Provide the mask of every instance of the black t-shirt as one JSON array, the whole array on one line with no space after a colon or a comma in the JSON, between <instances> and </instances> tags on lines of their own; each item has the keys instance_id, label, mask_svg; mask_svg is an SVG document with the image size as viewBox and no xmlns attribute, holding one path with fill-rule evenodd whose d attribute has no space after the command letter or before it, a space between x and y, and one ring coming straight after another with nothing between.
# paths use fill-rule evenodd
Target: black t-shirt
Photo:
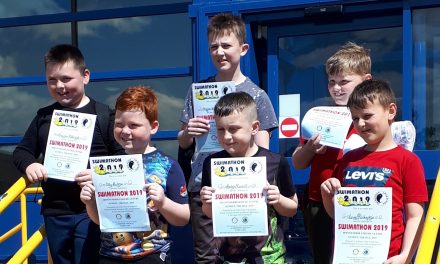
<instances>
[{"instance_id":1,"label":"black t-shirt","mask_svg":"<svg viewBox=\"0 0 440 264\"><path fill-rule=\"evenodd\" d=\"M81 108L74 109L65 107L57 103L50 105L39 110L29 126L22 140L14 151L13 156L14 163L19 170L24 173L27 167L31 164L37 161L41 154L44 161L44 157L52 115L54 109L68 111L101 115L106 114L110 116L105 119L97 118L95 125L94 133L91 146L90 156L103 156L117 154L123 154L124 150L115 140L113 136L114 111L109 111L106 113L96 113L96 106L97 102L90 98L90 102ZM42 181L41 183L44 193L41 212L45 215L57 215L76 214L85 211L85 206L80 199L80 188L76 182L65 181L49 178L46 182ZM108 124L104 124L98 125L99 120L108 120ZM101 131L103 127L107 131ZM107 135L103 136L104 132Z\"/></svg>"}]
</instances>

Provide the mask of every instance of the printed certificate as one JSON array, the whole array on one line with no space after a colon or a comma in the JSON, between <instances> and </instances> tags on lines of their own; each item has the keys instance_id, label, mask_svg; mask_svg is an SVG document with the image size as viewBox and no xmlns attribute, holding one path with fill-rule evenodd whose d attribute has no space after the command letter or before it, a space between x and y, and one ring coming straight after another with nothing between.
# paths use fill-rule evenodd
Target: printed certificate
<instances>
[{"instance_id":1,"label":"printed certificate","mask_svg":"<svg viewBox=\"0 0 440 264\"><path fill-rule=\"evenodd\" d=\"M389 187L361 187L343 187L338 190L334 197L335 215L335 231L334 254L333 264L350 264L354 263L367 264L372 264L383 263L387 258L390 243L391 231L392 197L392 189Z\"/></svg>"},{"instance_id":2,"label":"printed certificate","mask_svg":"<svg viewBox=\"0 0 440 264\"><path fill-rule=\"evenodd\" d=\"M212 199L212 213L214 237L243 236L268 236L268 231L266 195L263 190L267 183L266 172L266 157L246 157L244 158L235 158L211 159L211 177L212 185L215 189Z\"/></svg>"},{"instance_id":3,"label":"printed certificate","mask_svg":"<svg viewBox=\"0 0 440 264\"><path fill-rule=\"evenodd\" d=\"M142 158L140 153L135 155L108 156L98 157L90 157L93 183L95 187L95 194L100 223L100 229L104 232L125 232L150 231L150 223L147 210L146 192L144 187L145 181Z\"/></svg>"},{"instance_id":4,"label":"printed certificate","mask_svg":"<svg viewBox=\"0 0 440 264\"><path fill-rule=\"evenodd\" d=\"M209 120L210 129L208 133L202 136L196 138L196 150L199 152L214 152L222 150L222 148L217 140L216 128L216 124L214 120L214 107L220 97L224 95L235 91L235 83L231 81L229 82L219 82L197 83L192 83L193 103L194 117L200 117Z\"/></svg>"},{"instance_id":5,"label":"printed certificate","mask_svg":"<svg viewBox=\"0 0 440 264\"><path fill-rule=\"evenodd\" d=\"M315 107L307 111L302 121L301 128L301 134L304 139L310 139L314 135L319 133L321 136L320 144L341 149L343 146L352 121L351 114L347 107L325 107L321 106L319 107Z\"/></svg>"},{"instance_id":6,"label":"printed certificate","mask_svg":"<svg viewBox=\"0 0 440 264\"><path fill-rule=\"evenodd\" d=\"M68 111L54 110L51 121L45 154L44 165L48 173L48 177L68 181L74 181L75 174L87 169L88 160L95 126L96 115Z\"/></svg>"}]
</instances>

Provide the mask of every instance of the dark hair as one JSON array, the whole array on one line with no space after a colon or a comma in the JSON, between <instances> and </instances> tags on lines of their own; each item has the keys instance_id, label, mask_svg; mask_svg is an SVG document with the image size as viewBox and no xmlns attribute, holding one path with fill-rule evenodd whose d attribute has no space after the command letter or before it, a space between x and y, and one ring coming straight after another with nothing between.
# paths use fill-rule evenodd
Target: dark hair
<instances>
[{"instance_id":1,"label":"dark hair","mask_svg":"<svg viewBox=\"0 0 440 264\"><path fill-rule=\"evenodd\" d=\"M69 61L73 62L76 69L78 69L83 76L86 67L84 58L80 50L76 47L72 45L68 44L59 44L49 49L49 50L45 55L44 60L46 68L49 63L57 63L63 64Z\"/></svg>"},{"instance_id":2,"label":"dark hair","mask_svg":"<svg viewBox=\"0 0 440 264\"><path fill-rule=\"evenodd\" d=\"M133 86L135 87L130 87L123 91L120 96L116 99L115 109L120 111L139 110L143 112L150 123L158 120L158 101L156 96L151 88L147 86Z\"/></svg>"},{"instance_id":3,"label":"dark hair","mask_svg":"<svg viewBox=\"0 0 440 264\"><path fill-rule=\"evenodd\" d=\"M230 34L232 31L237 38L240 44L246 43L246 34L245 25L242 19L238 16L233 15L228 13L221 13L212 17L209 22L208 27L207 34L208 32L208 39L211 35L215 37L217 36L221 36L226 33Z\"/></svg>"},{"instance_id":4,"label":"dark hair","mask_svg":"<svg viewBox=\"0 0 440 264\"><path fill-rule=\"evenodd\" d=\"M222 117L231 115L234 111L241 112L248 108L249 117L253 120L257 120L257 109L256 104L253 98L248 94L244 92L236 92L223 95L216 104L214 108L214 114L217 116Z\"/></svg>"},{"instance_id":5,"label":"dark hair","mask_svg":"<svg viewBox=\"0 0 440 264\"><path fill-rule=\"evenodd\" d=\"M393 91L387 82L383 80L375 79L366 80L356 86L349 98L347 103L347 107L352 108L364 109L368 102L374 103L374 100L378 100L380 104L384 107L388 107L392 103L396 103L396 99Z\"/></svg>"}]
</instances>

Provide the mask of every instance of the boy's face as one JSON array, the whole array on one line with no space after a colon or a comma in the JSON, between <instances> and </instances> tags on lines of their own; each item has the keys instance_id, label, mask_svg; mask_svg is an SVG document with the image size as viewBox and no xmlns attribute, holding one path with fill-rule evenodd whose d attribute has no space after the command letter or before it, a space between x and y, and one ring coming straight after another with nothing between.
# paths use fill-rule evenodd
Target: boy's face
<instances>
[{"instance_id":1,"label":"boy's face","mask_svg":"<svg viewBox=\"0 0 440 264\"><path fill-rule=\"evenodd\" d=\"M397 106L393 103L385 108L376 99L373 104L369 101L364 109L354 108L350 108L351 113L353 121L354 127L358 133L370 147L376 147L384 145L390 143L383 140L387 135L391 142L392 141L390 125L395 116L397 111Z\"/></svg>"},{"instance_id":2,"label":"boy's face","mask_svg":"<svg viewBox=\"0 0 440 264\"><path fill-rule=\"evenodd\" d=\"M371 79L371 74L360 75L353 73L343 73L338 75L332 75L328 76L328 89L330 94L336 105L340 105L343 106L347 105L348 100L355 87L362 82L367 79Z\"/></svg>"},{"instance_id":3,"label":"boy's face","mask_svg":"<svg viewBox=\"0 0 440 264\"><path fill-rule=\"evenodd\" d=\"M72 61L68 61L64 64L56 63L51 63L47 64L46 69L46 75L47 85L49 93L57 102L66 107L77 108L85 97L85 85L89 83L90 72L86 69L83 74L77 69Z\"/></svg>"},{"instance_id":4,"label":"boy's face","mask_svg":"<svg viewBox=\"0 0 440 264\"><path fill-rule=\"evenodd\" d=\"M125 150L127 154L141 154L145 153L148 148L150 143L151 137L153 135L157 132L159 125L158 121L155 121L151 124L143 112L136 109L127 111L121 111L117 110L115 116L114 132L114 136L116 140Z\"/></svg>"},{"instance_id":5,"label":"boy's face","mask_svg":"<svg viewBox=\"0 0 440 264\"><path fill-rule=\"evenodd\" d=\"M212 33L209 37L209 49L212 61L217 70L220 72L234 73L239 67L241 57L245 55L248 49L248 44L240 44L237 38L234 33L230 32L230 33L225 32L223 35L213 36Z\"/></svg>"},{"instance_id":6,"label":"boy's face","mask_svg":"<svg viewBox=\"0 0 440 264\"><path fill-rule=\"evenodd\" d=\"M259 122L250 120L248 117L247 109L245 109L241 112L234 111L234 113L228 116L221 117L215 116L217 131L218 140L222 147L233 157L241 157L250 156L254 153L249 153L254 143L253 138L257 133L259 129Z\"/></svg>"}]
</instances>

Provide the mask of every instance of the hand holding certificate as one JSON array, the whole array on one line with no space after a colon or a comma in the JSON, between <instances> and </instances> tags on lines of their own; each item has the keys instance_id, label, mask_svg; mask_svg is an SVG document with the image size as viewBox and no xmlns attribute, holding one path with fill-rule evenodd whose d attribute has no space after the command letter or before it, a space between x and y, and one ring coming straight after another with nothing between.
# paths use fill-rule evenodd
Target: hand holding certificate
<instances>
[{"instance_id":1,"label":"hand holding certificate","mask_svg":"<svg viewBox=\"0 0 440 264\"><path fill-rule=\"evenodd\" d=\"M202 136L196 138L196 148L198 152L209 152L220 151L222 148L217 140L216 129L216 125L214 119L214 107L220 97L224 95L235 91L235 84L232 80L228 82L217 82L199 83L195 83L192 85L193 105L194 117L201 117L205 119L209 120L210 129L208 133Z\"/></svg>"},{"instance_id":2,"label":"hand holding certificate","mask_svg":"<svg viewBox=\"0 0 440 264\"><path fill-rule=\"evenodd\" d=\"M243 236L268 236L267 210L266 197L262 190L267 184L266 171L266 157L245 157L241 158L211 159L211 181L212 187L216 189L212 197L212 213L214 237Z\"/></svg>"},{"instance_id":3,"label":"hand holding certificate","mask_svg":"<svg viewBox=\"0 0 440 264\"><path fill-rule=\"evenodd\" d=\"M301 134L304 139L310 139L314 135L319 133L321 136L320 144L341 149L342 149L346 137L352 122L351 114L347 107L315 107L309 110L305 115L302 121L301 128Z\"/></svg>"},{"instance_id":4,"label":"hand holding certificate","mask_svg":"<svg viewBox=\"0 0 440 264\"><path fill-rule=\"evenodd\" d=\"M99 157L91 157L90 161L92 172L92 177L95 188L95 195L100 222L101 231L106 232L129 232L146 231L150 230L150 224L147 210L147 206L145 186L145 181L141 153L134 155L111 156Z\"/></svg>"},{"instance_id":5,"label":"hand holding certificate","mask_svg":"<svg viewBox=\"0 0 440 264\"><path fill-rule=\"evenodd\" d=\"M48 177L62 180L73 181L77 173L86 169L87 167L95 125L96 115L58 110L54 110L50 126L44 160L44 165L48 173Z\"/></svg>"},{"instance_id":6,"label":"hand holding certificate","mask_svg":"<svg viewBox=\"0 0 440 264\"><path fill-rule=\"evenodd\" d=\"M335 215L335 236L333 264L340 264L356 263L367 264L373 264L382 263L387 259L390 242L391 232L392 196L392 189L388 187L374 187L370 188L350 187L343 187L338 190L334 197Z\"/></svg>"}]
</instances>

